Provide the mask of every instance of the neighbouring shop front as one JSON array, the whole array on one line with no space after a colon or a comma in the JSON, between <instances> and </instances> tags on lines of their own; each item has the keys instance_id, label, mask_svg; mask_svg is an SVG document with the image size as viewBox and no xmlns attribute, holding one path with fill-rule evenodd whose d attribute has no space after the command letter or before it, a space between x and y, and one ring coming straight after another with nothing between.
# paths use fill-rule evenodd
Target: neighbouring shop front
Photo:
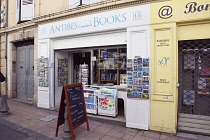
<instances>
[{"instance_id":1,"label":"neighbouring shop front","mask_svg":"<svg viewBox=\"0 0 210 140\"><path fill-rule=\"evenodd\" d=\"M38 88L38 107L47 108L58 106L59 104L63 85L77 83L83 83L86 106L88 112L94 114L115 117L119 115L123 115L126 122L126 126L136 128L149 130L150 98L150 40L150 4L137 6L98 13L51 23L39 25L38 44L38 58L37 62Z\"/></svg>"},{"instance_id":2,"label":"neighbouring shop front","mask_svg":"<svg viewBox=\"0 0 210 140\"><path fill-rule=\"evenodd\" d=\"M210 2L201 0L195 1L188 0L186 1L176 0L156 3L151 5L151 14L156 16L151 17L151 25L152 41L151 39L152 47L152 55L154 58L152 61L152 68L154 77L152 81L151 100L151 120L150 129L160 131L174 133L177 131L185 131L210 135L210 130L209 124L210 122L210 87L209 83L210 69L210 34L208 30L210 27L209 17L210 19Z\"/></svg>"},{"instance_id":3,"label":"neighbouring shop front","mask_svg":"<svg viewBox=\"0 0 210 140\"><path fill-rule=\"evenodd\" d=\"M207 122L209 122L210 110L209 111L210 103L210 93L209 95L210 86L210 39L204 40L193 40L179 41L179 81L180 85L179 90L179 119L178 130L193 131L204 133L209 133L209 126Z\"/></svg>"}]
</instances>

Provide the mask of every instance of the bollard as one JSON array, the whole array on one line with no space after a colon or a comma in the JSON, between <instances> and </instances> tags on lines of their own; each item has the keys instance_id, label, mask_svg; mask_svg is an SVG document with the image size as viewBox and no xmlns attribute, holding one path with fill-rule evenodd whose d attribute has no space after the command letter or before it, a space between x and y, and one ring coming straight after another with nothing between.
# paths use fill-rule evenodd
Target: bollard
<instances>
[{"instance_id":1,"label":"bollard","mask_svg":"<svg viewBox=\"0 0 210 140\"><path fill-rule=\"evenodd\" d=\"M10 110L9 109L7 102L7 95L1 95L1 101L0 112L2 113L6 113Z\"/></svg>"},{"instance_id":2,"label":"bollard","mask_svg":"<svg viewBox=\"0 0 210 140\"><path fill-rule=\"evenodd\" d=\"M62 139L65 140L72 140L71 134L70 133L70 129L68 117L67 111L66 100L64 100L65 107L64 120L65 118L64 123L64 127L63 128L64 134L62 135Z\"/></svg>"}]
</instances>

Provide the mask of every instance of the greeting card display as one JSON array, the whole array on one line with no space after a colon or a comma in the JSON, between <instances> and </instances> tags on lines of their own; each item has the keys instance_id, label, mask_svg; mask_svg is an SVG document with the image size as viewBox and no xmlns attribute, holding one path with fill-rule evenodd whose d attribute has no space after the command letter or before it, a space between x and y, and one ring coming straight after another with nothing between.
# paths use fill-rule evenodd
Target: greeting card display
<instances>
[{"instance_id":1,"label":"greeting card display","mask_svg":"<svg viewBox=\"0 0 210 140\"><path fill-rule=\"evenodd\" d=\"M84 85L88 85L89 72L88 68L89 70L89 68L88 64L80 64L79 66L79 70L77 72L77 83L82 83Z\"/></svg>"},{"instance_id":2,"label":"greeting card display","mask_svg":"<svg viewBox=\"0 0 210 140\"><path fill-rule=\"evenodd\" d=\"M149 99L149 58L144 58L138 57L140 58L128 59L127 62L127 97L130 98L147 99Z\"/></svg>"},{"instance_id":3,"label":"greeting card display","mask_svg":"<svg viewBox=\"0 0 210 140\"><path fill-rule=\"evenodd\" d=\"M58 58L58 68L57 66L58 70L58 74L57 79L58 77L57 82L58 80L58 86L63 86L68 84L68 59L67 58L61 59Z\"/></svg>"},{"instance_id":4,"label":"greeting card display","mask_svg":"<svg viewBox=\"0 0 210 140\"><path fill-rule=\"evenodd\" d=\"M37 66L37 72L38 82L38 86L44 87L48 87L48 58L46 58L42 56L38 59Z\"/></svg>"}]
</instances>

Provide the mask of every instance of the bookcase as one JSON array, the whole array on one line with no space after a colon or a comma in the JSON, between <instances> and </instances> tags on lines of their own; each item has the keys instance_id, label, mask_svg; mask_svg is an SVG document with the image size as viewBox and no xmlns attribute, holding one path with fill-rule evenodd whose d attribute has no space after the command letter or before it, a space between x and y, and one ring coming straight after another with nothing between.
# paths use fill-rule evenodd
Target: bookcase
<instances>
[{"instance_id":1,"label":"bookcase","mask_svg":"<svg viewBox=\"0 0 210 140\"><path fill-rule=\"evenodd\" d=\"M108 84L112 84L117 85L122 84L126 84L126 81L122 81L122 80L125 76L126 72L126 61L127 57L126 52L126 48L117 48L115 49L99 49L98 52L97 67L98 79L98 83L99 85Z\"/></svg>"}]
</instances>

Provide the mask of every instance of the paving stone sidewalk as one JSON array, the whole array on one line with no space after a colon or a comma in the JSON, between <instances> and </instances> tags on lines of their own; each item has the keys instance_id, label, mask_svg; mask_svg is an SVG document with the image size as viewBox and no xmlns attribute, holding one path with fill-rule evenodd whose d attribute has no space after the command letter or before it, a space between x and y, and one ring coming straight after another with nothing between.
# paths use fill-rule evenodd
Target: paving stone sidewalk
<instances>
[{"instance_id":1,"label":"paving stone sidewalk","mask_svg":"<svg viewBox=\"0 0 210 140\"><path fill-rule=\"evenodd\" d=\"M1 113L0 115L0 119L10 122L10 124L13 124L15 129L25 133L37 140L44 140L48 139L57 140L62 140L63 129L63 125L59 127L58 137L55 137L56 126L57 124L57 119L52 120L47 122L39 119L49 115L53 115L57 116L59 112L49 110L41 109L31 105L8 99L8 104L10 109L9 113L5 114ZM80 127L76 128L74 132L75 132L76 140L191 140L195 139L200 140L210 140L210 137L201 135L195 135L191 134L179 133L176 135L151 131L146 131L128 128L118 125L111 124L93 120L89 119L90 131L87 131L86 124L81 125Z\"/></svg>"}]
</instances>

